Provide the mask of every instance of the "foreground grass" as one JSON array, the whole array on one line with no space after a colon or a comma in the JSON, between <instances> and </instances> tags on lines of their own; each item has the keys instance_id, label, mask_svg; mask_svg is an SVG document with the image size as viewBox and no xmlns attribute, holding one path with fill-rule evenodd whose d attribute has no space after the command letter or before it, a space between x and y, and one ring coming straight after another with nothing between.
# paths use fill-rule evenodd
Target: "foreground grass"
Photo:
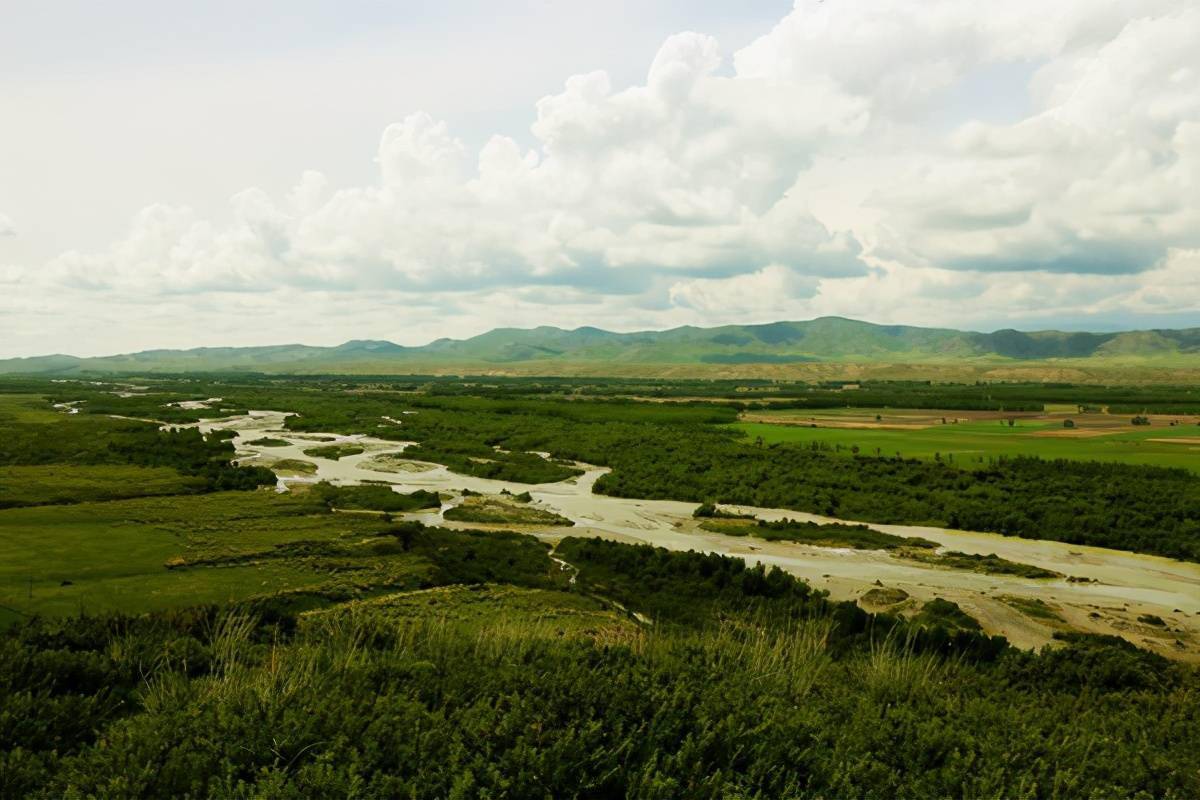
<instances>
[{"instance_id":1,"label":"foreground grass","mask_svg":"<svg viewBox=\"0 0 1200 800\"><path fill-rule=\"evenodd\" d=\"M306 616L293 636L281 638L246 615L205 612L146 620L80 621L63 628L30 628L1 644L0 705L10 723L0 734L0 792L9 796L540 797L728 798L733 797L1151 797L1181 800L1198 792L1195 675L1173 668L1155 675L1156 664L1126 650L1082 643L1056 656L1007 658L986 665L923 653L890 636L840 655L829 623L737 620L689 630L636 628L594 608L575 608L557 595L484 588L472 599L456 588L450 613L421 614L418 597ZM551 605L540 619L522 610L527 600ZM1076 663L1105 673L1101 680L1075 669Z\"/></svg>"}]
</instances>

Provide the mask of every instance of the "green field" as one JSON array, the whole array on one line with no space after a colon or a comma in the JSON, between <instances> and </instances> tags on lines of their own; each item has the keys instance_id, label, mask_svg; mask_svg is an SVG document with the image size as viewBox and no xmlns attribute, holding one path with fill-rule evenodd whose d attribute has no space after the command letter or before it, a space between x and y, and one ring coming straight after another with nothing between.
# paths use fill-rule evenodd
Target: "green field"
<instances>
[{"instance_id":1,"label":"green field","mask_svg":"<svg viewBox=\"0 0 1200 800\"><path fill-rule=\"evenodd\" d=\"M335 541L342 537L367 535L380 527L376 521L352 515L331 515L317 499L298 499L265 492L237 492L0 510L0 605L29 616L120 611L131 613L210 602L222 602L323 583L330 579L310 562L251 559L242 564L234 560L296 541ZM181 563L218 562L211 566L167 568Z\"/></svg>"},{"instance_id":2,"label":"green field","mask_svg":"<svg viewBox=\"0 0 1200 800\"><path fill-rule=\"evenodd\" d=\"M1025 456L1086 461L1101 461L1183 468L1200 474L1200 443L1175 443L1150 441L1156 439L1200 439L1200 428L1194 425L1152 426L1093 437L1066 437L1038 435L1038 431L1058 431L1063 427L1061 422L1018 422L1015 428L989 421L941 425L912 430L857 428L810 427L758 422L740 422L729 426L753 442L760 436L764 443L822 443L848 456L857 445L860 455L902 456L906 458L934 459L939 455L947 461L951 455L955 464L967 468L986 464L989 458Z\"/></svg>"},{"instance_id":3,"label":"green field","mask_svg":"<svg viewBox=\"0 0 1200 800\"><path fill-rule=\"evenodd\" d=\"M183 475L169 467L145 467L129 465L53 465L0 466L0 509L19 506L73 503L161 495L182 494L202 490L204 483L202 479Z\"/></svg>"}]
</instances>

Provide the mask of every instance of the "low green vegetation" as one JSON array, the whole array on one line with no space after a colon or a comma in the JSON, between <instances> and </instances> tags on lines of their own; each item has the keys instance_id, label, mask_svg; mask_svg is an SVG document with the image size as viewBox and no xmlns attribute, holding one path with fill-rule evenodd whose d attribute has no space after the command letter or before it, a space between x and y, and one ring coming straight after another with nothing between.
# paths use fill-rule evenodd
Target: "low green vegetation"
<instances>
[{"instance_id":1,"label":"low green vegetation","mask_svg":"<svg viewBox=\"0 0 1200 800\"><path fill-rule=\"evenodd\" d=\"M1007 595L1002 595L998 599L1029 617L1040 621L1057 624L1065 624L1063 617L1049 604L1039 598L1032 598Z\"/></svg>"},{"instance_id":2,"label":"low green vegetation","mask_svg":"<svg viewBox=\"0 0 1200 800\"><path fill-rule=\"evenodd\" d=\"M317 464L301 459L276 459L264 462L268 468L278 475L283 476L304 476L316 474L318 470Z\"/></svg>"},{"instance_id":3,"label":"low green vegetation","mask_svg":"<svg viewBox=\"0 0 1200 800\"><path fill-rule=\"evenodd\" d=\"M407 592L389 594L367 600L353 601L310 612L301 623L310 629L319 629L334 621L351 625L367 617L373 624L401 626L433 624L506 633L511 636L585 637L615 642L622 639L632 641L639 638L639 625L626 613L600 598L569 591L521 587L508 584L454 584Z\"/></svg>"},{"instance_id":4,"label":"low green vegetation","mask_svg":"<svg viewBox=\"0 0 1200 800\"><path fill-rule=\"evenodd\" d=\"M25 615L52 615L122 611L130 613L243 598L270 589L292 588L319 582L325 577L296 563L246 564L237 569L207 570L168 568L261 552L282 543L366 535L379 526L368 519L342 515L332 520L327 507L316 498L266 492L232 492L200 495L149 498L0 510L0 603Z\"/></svg>"},{"instance_id":5,"label":"low green vegetation","mask_svg":"<svg viewBox=\"0 0 1200 800\"><path fill-rule=\"evenodd\" d=\"M693 517L704 519L746 520L753 521L757 518L752 514L740 513L730 511L711 503L704 503L697 507L693 513Z\"/></svg>"},{"instance_id":6,"label":"low green vegetation","mask_svg":"<svg viewBox=\"0 0 1200 800\"><path fill-rule=\"evenodd\" d=\"M582 475L582 471L572 466L543 458L535 454L523 452L504 452L489 448L456 442L452 445L421 444L405 450L405 457L417 460L443 464L456 473L481 478L530 484L553 483Z\"/></svg>"},{"instance_id":7,"label":"low green vegetation","mask_svg":"<svg viewBox=\"0 0 1200 800\"><path fill-rule=\"evenodd\" d=\"M907 537L884 533L863 525L836 523L818 523L786 519L772 522L734 517L705 519L699 526L703 530L736 536L752 536L769 541L791 541L815 546L875 550L894 550L900 548L938 548L938 543L918 537Z\"/></svg>"},{"instance_id":8,"label":"low green vegetation","mask_svg":"<svg viewBox=\"0 0 1200 800\"><path fill-rule=\"evenodd\" d=\"M349 456L362 454L365 450L362 446L351 444L333 444L303 449L303 453L308 456L336 460Z\"/></svg>"},{"instance_id":9,"label":"low green vegetation","mask_svg":"<svg viewBox=\"0 0 1200 800\"><path fill-rule=\"evenodd\" d=\"M1035 566L1004 559L994 554L982 555L950 551L934 553L915 550L904 552L904 557L939 567L995 575L1004 575L1035 579L1049 579L1064 577L1061 573Z\"/></svg>"},{"instance_id":10,"label":"low green vegetation","mask_svg":"<svg viewBox=\"0 0 1200 800\"><path fill-rule=\"evenodd\" d=\"M493 524L544 526L574 526L573 521L556 513L532 506L500 496L473 495L464 497L462 503L446 510L443 515L445 519L454 521Z\"/></svg>"},{"instance_id":11,"label":"low green vegetation","mask_svg":"<svg viewBox=\"0 0 1200 800\"><path fill-rule=\"evenodd\" d=\"M864 593L860 599L864 604L882 607L895 606L909 599L909 594L904 590L897 587L887 587L879 585Z\"/></svg>"},{"instance_id":12,"label":"low green vegetation","mask_svg":"<svg viewBox=\"0 0 1200 800\"><path fill-rule=\"evenodd\" d=\"M1044 657L1005 652L989 661L943 656L893 638L861 645L816 617L791 623L734 621L688 630L647 632L559 592L483 588L476 599L460 588L307 616L288 634L289 616L270 623L242 613L203 609L137 618L85 618L25 625L0 641L0 699L7 723L0 731L0 790L9 796L336 796L442 798L459 796L717 798L740 797L1035 797L1029 787L1067 786L1071 796L1189 798L1200 788L1195 771L1179 767L1197 761L1195 675L1108 640L1077 640ZM531 600L546 604L543 617L523 607ZM396 731L421 731L419 739L397 738Z\"/></svg>"},{"instance_id":13,"label":"low green vegetation","mask_svg":"<svg viewBox=\"0 0 1200 800\"><path fill-rule=\"evenodd\" d=\"M393 513L415 511L440 508L442 500L438 493L422 490L406 493L397 492L387 485L357 485L335 486L323 481L308 490L319 497L332 508L346 510L368 510Z\"/></svg>"},{"instance_id":14,"label":"low green vegetation","mask_svg":"<svg viewBox=\"0 0 1200 800\"><path fill-rule=\"evenodd\" d=\"M0 508L35 505L58 504L121 499L144 496L183 494L205 491L209 485L202 476L183 474L171 467L149 467L129 465L78 465L49 464L29 466L0 466Z\"/></svg>"},{"instance_id":15,"label":"low green vegetation","mask_svg":"<svg viewBox=\"0 0 1200 800\"><path fill-rule=\"evenodd\" d=\"M935 598L924 603L920 611L910 619L916 625L943 629L967 631L979 631L981 627L978 621L962 610L956 603L940 598Z\"/></svg>"},{"instance_id":16,"label":"low green vegetation","mask_svg":"<svg viewBox=\"0 0 1200 800\"><path fill-rule=\"evenodd\" d=\"M289 446L291 443L283 439L271 437L261 437L246 443L253 446L266 447L280 447Z\"/></svg>"}]
</instances>

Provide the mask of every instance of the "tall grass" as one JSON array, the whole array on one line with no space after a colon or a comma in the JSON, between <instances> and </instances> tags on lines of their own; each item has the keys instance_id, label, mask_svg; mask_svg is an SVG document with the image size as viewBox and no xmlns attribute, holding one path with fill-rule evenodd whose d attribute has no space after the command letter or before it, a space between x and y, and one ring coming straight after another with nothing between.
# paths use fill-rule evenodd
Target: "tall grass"
<instances>
[{"instance_id":1,"label":"tall grass","mask_svg":"<svg viewBox=\"0 0 1200 800\"><path fill-rule=\"evenodd\" d=\"M882 703L906 701L927 698L947 682L961 663L961 659L952 659L926 652L917 652L914 647L914 632L910 629L904 634L897 633L898 629L893 629L884 636L873 638L867 651L858 664L858 676L873 698Z\"/></svg>"}]
</instances>

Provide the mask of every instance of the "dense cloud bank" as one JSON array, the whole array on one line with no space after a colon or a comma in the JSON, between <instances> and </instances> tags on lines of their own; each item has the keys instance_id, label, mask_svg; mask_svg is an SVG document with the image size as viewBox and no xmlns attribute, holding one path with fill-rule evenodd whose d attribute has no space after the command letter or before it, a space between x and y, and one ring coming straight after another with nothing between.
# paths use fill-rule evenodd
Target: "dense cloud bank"
<instances>
[{"instance_id":1,"label":"dense cloud bank","mask_svg":"<svg viewBox=\"0 0 1200 800\"><path fill-rule=\"evenodd\" d=\"M194 323L275 339L377 335L406 340L477 332L494 324L589 323L618 328L837 314L924 324L1175 317L1200 309L1200 8L1183 0L961 3L954 0L804 0L772 30L728 58L714 38L685 32L664 41L640 85L616 88L603 71L571 76L559 93L538 99L530 149L499 135L471 153L445 124L418 110L384 130L376 156L379 177L371 186L333 187L322 174L308 171L285 197L250 188L232 196L232 223L218 226L183 208L156 205L137 212L126 235L102 252L66 252L45 265L0 267L0 279L18 286L0 301L0 314L27 321L87 306L79 321L174 308ZM327 317L304 335L284 332L315 312ZM0 215L0 235L14 235L12 222ZM267 322L245 326L246 313ZM187 341L206 340L198 326Z\"/></svg>"}]
</instances>

